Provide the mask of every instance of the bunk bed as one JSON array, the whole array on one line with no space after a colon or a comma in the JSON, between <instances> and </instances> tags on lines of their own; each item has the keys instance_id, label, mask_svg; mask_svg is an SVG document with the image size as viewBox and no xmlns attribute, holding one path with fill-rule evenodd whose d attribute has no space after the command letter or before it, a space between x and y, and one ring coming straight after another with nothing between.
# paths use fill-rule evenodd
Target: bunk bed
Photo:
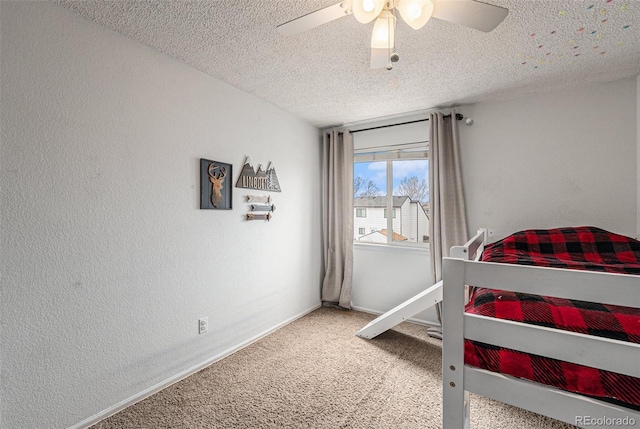
<instances>
[{"instance_id":1,"label":"bunk bed","mask_svg":"<svg viewBox=\"0 0 640 429\"><path fill-rule=\"evenodd\" d=\"M443 429L469 428L469 391L581 427L640 427L640 276L640 242L596 228L580 227L521 231L495 243L485 245L485 231L481 231L466 244L451 249L451 257L443 260L442 302L443 306Z\"/></svg>"}]
</instances>

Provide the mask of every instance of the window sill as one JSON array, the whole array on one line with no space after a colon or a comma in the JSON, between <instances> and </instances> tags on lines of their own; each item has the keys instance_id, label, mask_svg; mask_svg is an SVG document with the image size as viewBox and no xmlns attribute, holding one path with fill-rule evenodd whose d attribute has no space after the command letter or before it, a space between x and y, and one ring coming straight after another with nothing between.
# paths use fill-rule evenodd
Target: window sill
<instances>
[{"instance_id":1,"label":"window sill","mask_svg":"<svg viewBox=\"0 0 640 429\"><path fill-rule=\"evenodd\" d=\"M405 244L396 244L374 243L366 243L354 241L353 244L354 248L366 250L376 251L409 252L416 252L428 254L430 253L430 249L429 245Z\"/></svg>"}]
</instances>

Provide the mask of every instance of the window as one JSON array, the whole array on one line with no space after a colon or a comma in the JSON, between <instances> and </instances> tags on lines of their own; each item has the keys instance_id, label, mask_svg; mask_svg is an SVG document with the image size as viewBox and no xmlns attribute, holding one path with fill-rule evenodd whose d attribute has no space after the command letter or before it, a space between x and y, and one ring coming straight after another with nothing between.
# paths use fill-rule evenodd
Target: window
<instances>
[{"instance_id":1,"label":"window","mask_svg":"<svg viewBox=\"0 0 640 429\"><path fill-rule=\"evenodd\" d=\"M429 227L428 204L429 199L428 184L428 159L427 144L423 142L411 144L356 150L354 156L354 230L359 231L353 241L370 243L419 246L429 244L428 232ZM361 229L367 229L372 232L362 235ZM387 215L390 209L392 214L391 219Z\"/></svg>"},{"instance_id":2,"label":"window","mask_svg":"<svg viewBox=\"0 0 640 429\"><path fill-rule=\"evenodd\" d=\"M358 233L359 235L363 235L366 234L365 229L366 228L358 228Z\"/></svg>"}]
</instances>

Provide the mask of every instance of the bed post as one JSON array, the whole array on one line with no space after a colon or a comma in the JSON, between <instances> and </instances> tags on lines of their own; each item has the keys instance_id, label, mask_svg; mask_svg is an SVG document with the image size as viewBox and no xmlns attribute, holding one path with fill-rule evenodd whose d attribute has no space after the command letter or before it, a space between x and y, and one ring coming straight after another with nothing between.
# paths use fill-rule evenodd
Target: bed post
<instances>
[{"instance_id":1,"label":"bed post","mask_svg":"<svg viewBox=\"0 0 640 429\"><path fill-rule=\"evenodd\" d=\"M442 404L443 410L443 429L469 429L469 394L465 391L463 382L464 360L464 320L463 316L465 300L464 260L448 258L443 258L443 335L442 358L443 398Z\"/></svg>"}]
</instances>

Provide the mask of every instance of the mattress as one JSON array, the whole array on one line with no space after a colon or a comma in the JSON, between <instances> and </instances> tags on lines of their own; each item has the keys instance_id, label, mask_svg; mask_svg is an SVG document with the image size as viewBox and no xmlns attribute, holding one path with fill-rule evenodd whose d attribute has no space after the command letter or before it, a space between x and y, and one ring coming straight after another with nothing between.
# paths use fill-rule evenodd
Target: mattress
<instances>
[{"instance_id":1,"label":"mattress","mask_svg":"<svg viewBox=\"0 0 640 429\"><path fill-rule=\"evenodd\" d=\"M486 246L481 259L490 262L517 264L640 275L640 241L593 227L577 227L521 231ZM640 309L482 288L475 288L465 311L470 313L636 343L640 343ZM465 363L472 366L524 379L626 406L635 409L640 409L640 379L621 374L592 368L473 341L465 340ZM640 294L640 277L637 288Z\"/></svg>"}]
</instances>

